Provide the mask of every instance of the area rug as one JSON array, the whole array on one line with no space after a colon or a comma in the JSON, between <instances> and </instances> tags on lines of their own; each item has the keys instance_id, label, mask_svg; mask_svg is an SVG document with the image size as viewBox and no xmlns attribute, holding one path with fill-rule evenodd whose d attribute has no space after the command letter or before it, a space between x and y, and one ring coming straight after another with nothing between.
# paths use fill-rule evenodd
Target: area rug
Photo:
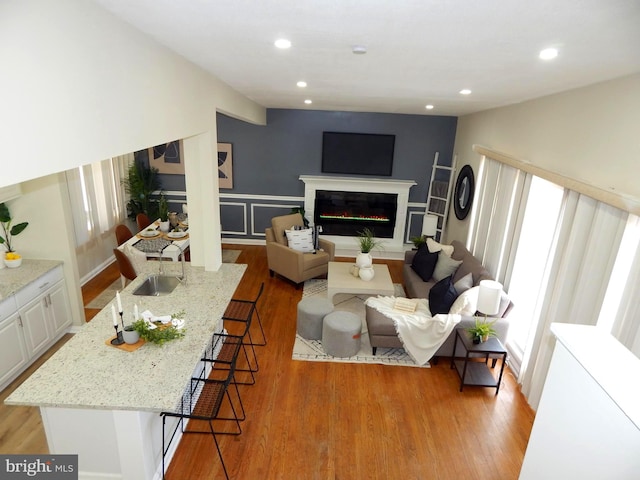
<instances>
[{"instance_id":1,"label":"area rug","mask_svg":"<svg viewBox=\"0 0 640 480\"><path fill-rule=\"evenodd\" d=\"M365 307L364 302L369 295L335 294L334 299L335 310L348 311L354 313L360 317L362 321L361 350L354 356L346 358L333 357L324 353L321 341L308 340L296 335L292 356L293 360L328 362L355 363L364 363L429 368L429 364L417 365L402 348L386 348L378 347L374 356L369 339L365 317ZM303 297L314 296L326 296L327 280L309 280L304 283ZM395 296L406 296L401 284L394 284Z\"/></svg>"},{"instance_id":2,"label":"area rug","mask_svg":"<svg viewBox=\"0 0 640 480\"><path fill-rule=\"evenodd\" d=\"M84 307L90 309L102 309L107 306L115 297L117 291L122 289L121 280L119 278L114 282ZM222 249L222 263L235 263L242 251L240 250Z\"/></svg>"},{"instance_id":3,"label":"area rug","mask_svg":"<svg viewBox=\"0 0 640 480\"><path fill-rule=\"evenodd\" d=\"M111 303L114 299L117 291L122 289L122 284L120 278L119 278L104 290L95 298L85 306L85 308L92 309L102 309Z\"/></svg>"}]
</instances>

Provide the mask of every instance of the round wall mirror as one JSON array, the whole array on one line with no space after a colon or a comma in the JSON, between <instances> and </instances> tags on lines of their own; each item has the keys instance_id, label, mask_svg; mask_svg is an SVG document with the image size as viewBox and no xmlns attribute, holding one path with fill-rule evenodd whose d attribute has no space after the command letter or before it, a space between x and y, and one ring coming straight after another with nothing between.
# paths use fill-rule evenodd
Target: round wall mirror
<instances>
[{"instance_id":1,"label":"round wall mirror","mask_svg":"<svg viewBox=\"0 0 640 480\"><path fill-rule=\"evenodd\" d=\"M453 201L456 217L461 220L466 218L471 208L473 200L475 183L473 171L470 165L466 165L461 169L456 182Z\"/></svg>"}]
</instances>

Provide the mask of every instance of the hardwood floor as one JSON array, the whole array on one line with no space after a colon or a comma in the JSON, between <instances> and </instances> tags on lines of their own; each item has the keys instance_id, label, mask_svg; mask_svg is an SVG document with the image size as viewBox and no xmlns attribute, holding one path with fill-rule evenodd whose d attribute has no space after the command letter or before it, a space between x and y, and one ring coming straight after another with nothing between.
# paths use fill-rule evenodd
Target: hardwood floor
<instances>
[{"instance_id":1,"label":"hardwood floor","mask_svg":"<svg viewBox=\"0 0 640 480\"><path fill-rule=\"evenodd\" d=\"M269 344L257 349L260 365L256 385L239 387L248 417L242 424L243 433L239 436L218 436L223 455L232 480L289 479L358 480L363 478L382 479L517 479L534 418L511 373L506 368L500 393L496 396L493 389L467 387L460 393L458 376L444 359L429 369L373 365L292 361L291 356L296 327L296 306L303 292L284 279L269 277L264 246L225 245L225 248L243 250L237 262L250 265L234 297L250 299L255 298L261 282L265 282L265 291L258 306ZM191 480L224 478L211 435L185 435L167 472L167 480ZM40 417L36 408L1 406L0 411L0 453L44 453ZM401 282L401 261L387 261L394 282ZM18 430L24 422L30 422L28 429L42 437L31 442L25 429ZM23 408L29 412L9 415L9 409Z\"/></svg>"}]
</instances>

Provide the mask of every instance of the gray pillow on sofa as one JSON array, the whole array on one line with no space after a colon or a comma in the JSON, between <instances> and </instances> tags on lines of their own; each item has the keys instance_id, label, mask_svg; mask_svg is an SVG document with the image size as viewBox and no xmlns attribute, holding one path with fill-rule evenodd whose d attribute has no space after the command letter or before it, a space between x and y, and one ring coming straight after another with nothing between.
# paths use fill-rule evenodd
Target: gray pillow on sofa
<instances>
[{"instance_id":1,"label":"gray pillow on sofa","mask_svg":"<svg viewBox=\"0 0 640 480\"><path fill-rule=\"evenodd\" d=\"M461 260L455 260L444 253L445 252L440 251L438 255L437 263L433 272L433 279L437 281L443 280L445 278L454 274L463 261Z\"/></svg>"}]
</instances>

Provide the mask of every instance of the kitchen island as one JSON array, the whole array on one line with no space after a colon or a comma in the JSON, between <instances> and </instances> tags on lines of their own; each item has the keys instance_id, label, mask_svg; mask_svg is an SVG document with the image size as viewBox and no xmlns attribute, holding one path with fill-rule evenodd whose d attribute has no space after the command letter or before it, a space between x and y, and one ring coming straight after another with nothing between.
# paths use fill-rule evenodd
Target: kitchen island
<instances>
[{"instance_id":1,"label":"kitchen island","mask_svg":"<svg viewBox=\"0 0 640 480\"><path fill-rule=\"evenodd\" d=\"M170 294L158 297L135 296L131 293L147 278L145 274L140 275L120 294L126 323L132 323L134 303L140 311L149 310L155 315L166 315L184 311L185 337L159 345L148 343L131 352L109 345L107 341L115 335L110 305L104 309L6 399L7 404L39 406L51 454L79 454L79 479L100 479L146 480L162 478L162 422L159 412L177 410L192 375L199 368L200 360L214 332L223 329L221 317L246 269L246 265L223 264L218 271L212 272L187 264L185 268L187 276L186 284L179 284ZM164 263L165 274L179 274L181 270L179 263ZM157 262L147 262L148 273L156 273Z\"/></svg>"}]
</instances>

